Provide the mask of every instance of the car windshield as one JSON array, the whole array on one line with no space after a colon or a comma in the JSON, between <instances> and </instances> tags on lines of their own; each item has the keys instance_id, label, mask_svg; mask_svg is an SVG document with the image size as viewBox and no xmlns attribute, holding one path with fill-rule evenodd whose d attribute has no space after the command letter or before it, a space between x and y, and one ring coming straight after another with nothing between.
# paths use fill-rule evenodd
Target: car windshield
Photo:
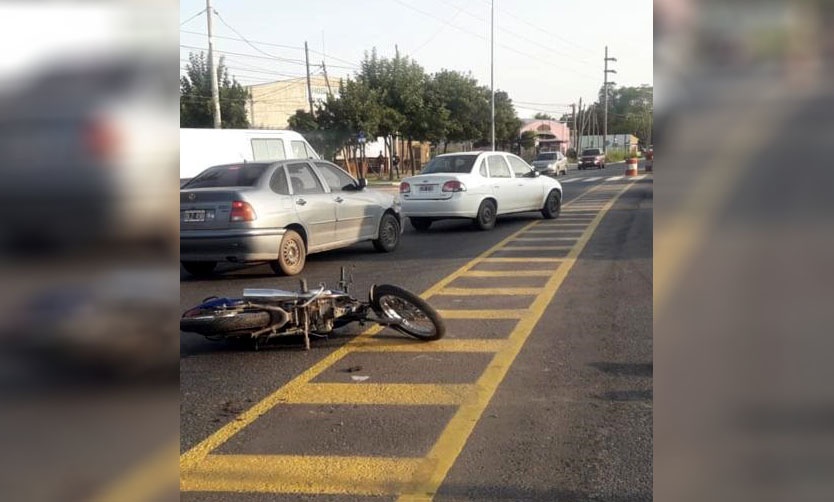
<instances>
[{"instance_id":1,"label":"car windshield","mask_svg":"<svg viewBox=\"0 0 834 502\"><path fill-rule=\"evenodd\" d=\"M600 149L587 149L582 152L582 155L586 155L590 156L595 155L600 155L601 153Z\"/></svg>"},{"instance_id":2,"label":"car windshield","mask_svg":"<svg viewBox=\"0 0 834 502\"><path fill-rule=\"evenodd\" d=\"M472 169L474 162L477 157L476 155L450 155L433 158L422 170L420 174L445 173L470 173Z\"/></svg>"},{"instance_id":3,"label":"car windshield","mask_svg":"<svg viewBox=\"0 0 834 502\"><path fill-rule=\"evenodd\" d=\"M247 164L239 164L216 166L208 169L186 183L182 188L186 189L195 188L238 187L251 187L255 185L270 164L266 163L249 163Z\"/></svg>"},{"instance_id":4,"label":"car windshield","mask_svg":"<svg viewBox=\"0 0 834 502\"><path fill-rule=\"evenodd\" d=\"M555 152L552 152L548 153L541 153L537 156L535 160L538 161L557 160L557 156Z\"/></svg>"}]
</instances>

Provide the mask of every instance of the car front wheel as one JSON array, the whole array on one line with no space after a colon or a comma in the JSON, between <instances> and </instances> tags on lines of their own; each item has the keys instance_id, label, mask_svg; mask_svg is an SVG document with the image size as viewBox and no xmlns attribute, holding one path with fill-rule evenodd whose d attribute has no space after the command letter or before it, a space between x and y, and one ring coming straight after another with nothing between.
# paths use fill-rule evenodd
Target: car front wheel
<instances>
[{"instance_id":1,"label":"car front wheel","mask_svg":"<svg viewBox=\"0 0 834 502\"><path fill-rule=\"evenodd\" d=\"M560 212L561 201L559 192L556 190L552 190L548 195L546 199L543 207L541 211L542 214L545 219L554 219L558 217Z\"/></svg>"}]
</instances>

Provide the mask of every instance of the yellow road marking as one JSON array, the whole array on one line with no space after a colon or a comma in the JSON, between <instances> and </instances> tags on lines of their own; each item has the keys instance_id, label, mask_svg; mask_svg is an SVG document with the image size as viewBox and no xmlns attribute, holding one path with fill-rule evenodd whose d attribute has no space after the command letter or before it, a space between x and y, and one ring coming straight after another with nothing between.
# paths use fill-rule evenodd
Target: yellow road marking
<instances>
[{"instance_id":1,"label":"yellow road marking","mask_svg":"<svg viewBox=\"0 0 834 502\"><path fill-rule=\"evenodd\" d=\"M288 396L286 403L299 404L351 404L374 405L458 405L472 392L472 385L460 384L400 384L384 383L380 384L368 383L309 383L303 387L296 393Z\"/></svg>"},{"instance_id":2,"label":"yellow road marking","mask_svg":"<svg viewBox=\"0 0 834 502\"><path fill-rule=\"evenodd\" d=\"M541 292L541 288L503 287L505 288L458 288L448 287L437 293L438 297L443 295L450 296L454 295L463 296L495 296L518 295L537 295Z\"/></svg>"},{"instance_id":3,"label":"yellow road marking","mask_svg":"<svg viewBox=\"0 0 834 502\"><path fill-rule=\"evenodd\" d=\"M429 343L419 342L405 342L389 340L373 339L365 344L361 344L356 347L356 351L371 352L417 352L421 353L430 352L496 352L504 348L505 341L500 339L453 339L446 338Z\"/></svg>"},{"instance_id":4,"label":"yellow road marking","mask_svg":"<svg viewBox=\"0 0 834 502\"><path fill-rule=\"evenodd\" d=\"M519 271L515 270L499 271L489 271L471 270L464 274L468 277L549 277L553 271L550 270L523 270Z\"/></svg>"},{"instance_id":5,"label":"yellow road marking","mask_svg":"<svg viewBox=\"0 0 834 502\"><path fill-rule=\"evenodd\" d=\"M239 415L233 420L222 427L191 449L180 456L180 467L182 472L186 473L205 458L210 452L218 447L238 432L277 405L284 401L301 387L352 351L352 344L379 332L382 328L378 326L365 331L343 346L328 355L294 379Z\"/></svg>"},{"instance_id":6,"label":"yellow road marking","mask_svg":"<svg viewBox=\"0 0 834 502\"><path fill-rule=\"evenodd\" d=\"M481 415L524 344L555 295L557 291L601 221L603 217L624 192L634 184L630 183L617 193L591 223L576 245L567 256L564 264L555 271L542 292L527 312L530 313L519 321L509 338L507 349L497 353L490 364L477 382L478 393L476 398L465 402L458 410L446 427L415 475L415 483L410 491L400 494L398 501L429 499L433 497L462 450Z\"/></svg>"},{"instance_id":7,"label":"yellow road marking","mask_svg":"<svg viewBox=\"0 0 834 502\"><path fill-rule=\"evenodd\" d=\"M423 459L415 458L352 457L324 456L247 455L208 455L181 480L181 491L283 493L379 495L396 492L396 488L410 481Z\"/></svg>"},{"instance_id":8,"label":"yellow road marking","mask_svg":"<svg viewBox=\"0 0 834 502\"><path fill-rule=\"evenodd\" d=\"M501 310L495 309L490 310L485 309L481 310L437 310L444 319L518 319L526 316L529 312L525 309L516 309L512 310L508 309Z\"/></svg>"},{"instance_id":9,"label":"yellow road marking","mask_svg":"<svg viewBox=\"0 0 834 502\"><path fill-rule=\"evenodd\" d=\"M291 399L300 399L306 391L316 388L309 382L348 354L354 351L383 328L375 327L362 333L309 368L180 456L181 491L250 491L324 493L398 493L407 480L413 479L417 461L425 469L429 467L423 459L388 459L372 457L300 457L235 455L209 455L212 451L274 407ZM471 268L483 262L559 262L563 260L548 258L490 258L489 256L526 231L541 222L533 221L441 280L420 296L425 299L442 290L456 279L469 273ZM448 319L530 319L529 309L511 310L453 310L439 311L440 315ZM487 403L494 390L472 385L469 400ZM565 207L595 191L593 187L573 201L566 203ZM569 269L558 266L555 276L563 276ZM328 473L323 482L321 472ZM252 476L246 477L245 472L251 472ZM426 479L418 476L417 481ZM339 475L331 476L337 470Z\"/></svg>"},{"instance_id":10,"label":"yellow road marking","mask_svg":"<svg viewBox=\"0 0 834 502\"><path fill-rule=\"evenodd\" d=\"M567 251L571 249L571 246L506 246L499 251Z\"/></svg>"},{"instance_id":11,"label":"yellow road marking","mask_svg":"<svg viewBox=\"0 0 834 502\"><path fill-rule=\"evenodd\" d=\"M574 237L520 237L515 239L516 242L523 242L544 241L574 241L578 238Z\"/></svg>"},{"instance_id":12,"label":"yellow road marking","mask_svg":"<svg viewBox=\"0 0 834 502\"><path fill-rule=\"evenodd\" d=\"M559 262L563 261L563 258L543 258L539 257L533 258L522 257L517 258L505 257L491 257L482 259L481 262L494 263L536 263L555 262Z\"/></svg>"}]
</instances>

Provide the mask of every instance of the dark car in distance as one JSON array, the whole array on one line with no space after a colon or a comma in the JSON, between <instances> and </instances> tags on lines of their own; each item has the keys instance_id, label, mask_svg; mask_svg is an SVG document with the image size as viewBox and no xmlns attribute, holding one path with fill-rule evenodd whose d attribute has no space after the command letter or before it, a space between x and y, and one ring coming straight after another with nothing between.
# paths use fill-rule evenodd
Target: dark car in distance
<instances>
[{"instance_id":1,"label":"dark car in distance","mask_svg":"<svg viewBox=\"0 0 834 502\"><path fill-rule=\"evenodd\" d=\"M591 148L583 150L578 162L578 169L585 169L593 167L600 169L605 168L605 155L601 148Z\"/></svg>"}]
</instances>

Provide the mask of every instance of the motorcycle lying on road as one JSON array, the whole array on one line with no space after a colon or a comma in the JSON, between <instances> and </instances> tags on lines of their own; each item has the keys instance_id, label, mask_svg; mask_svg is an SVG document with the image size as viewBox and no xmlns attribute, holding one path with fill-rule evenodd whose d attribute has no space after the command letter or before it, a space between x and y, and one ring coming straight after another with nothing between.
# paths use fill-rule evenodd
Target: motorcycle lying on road
<instances>
[{"instance_id":1,"label":"motorcycle lying on road","mask_svg":"<svg viewBox=\"0 0 834 502\"><path fill-rule=\"evenodd\" d=\"M303 335L306 349L310 349L310 335L326 336L334 330L353 322L379 324L425 341L437 340L445 335L445 326L441 317L427 302L405 289L392 285L372 285L367 302L357 299L348 293L350 285L343 266L337 288L330 291L323 282L316 290L309 291L305 280L301 280L300 292L277 289L245 288L242 298L226 298L210 297L184 313L180 321L180 331L198 333L212 340L244 339L251 340L256 351L273 338Z\"/></svg>"}]
</instances>

